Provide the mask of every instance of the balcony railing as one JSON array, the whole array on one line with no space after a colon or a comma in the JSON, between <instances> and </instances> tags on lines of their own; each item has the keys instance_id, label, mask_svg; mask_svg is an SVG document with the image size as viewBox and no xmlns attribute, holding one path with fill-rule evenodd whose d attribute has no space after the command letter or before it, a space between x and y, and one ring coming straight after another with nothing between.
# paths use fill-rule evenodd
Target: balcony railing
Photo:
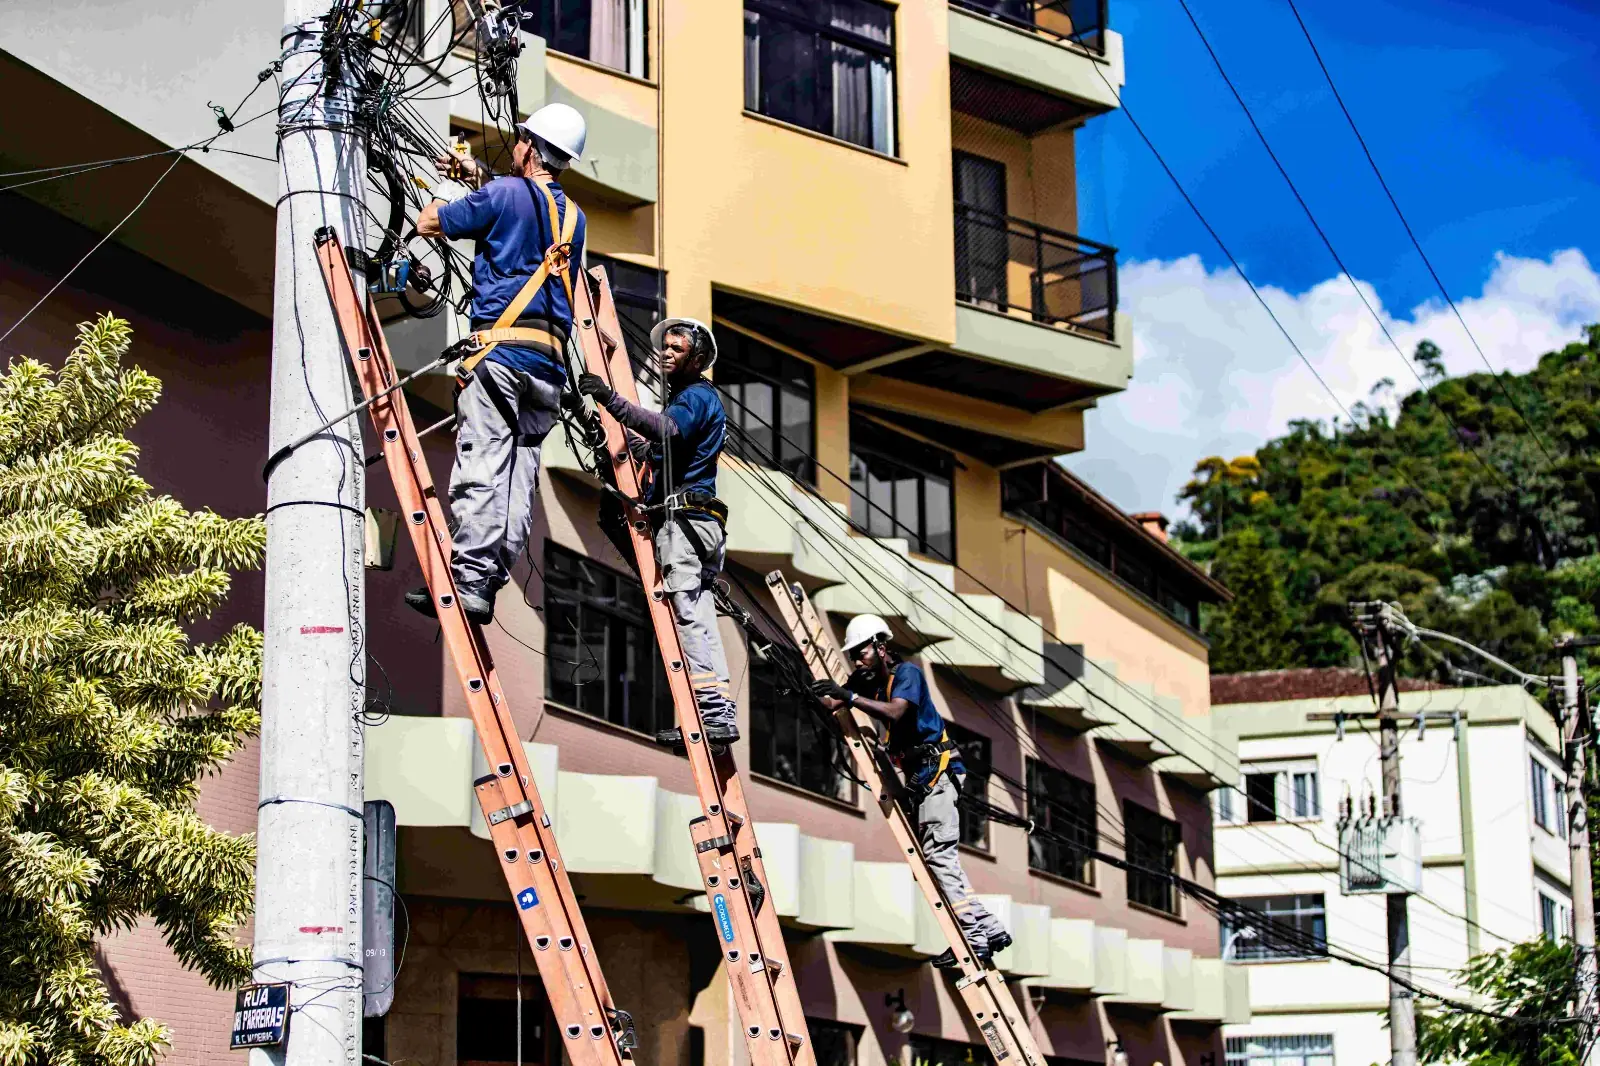
<instances>
[{"instance_id":1,"label":"balcony railing","mask_svg":"<svg viewBox=\"0 0 1600 1066\"><path fill-rule=\"evenodd\" d=\"M998 214L957 202L955 208L956 297L961 302L996 311L1026 313L1036 322L1068 327L1112 340L1117 297L1115 248L1018 218Z\"/></svg>"},{"instance_id":2,"label":"balcony railing","mask_svg":"<svg viewBox=\"0 0 1600 1066\"><path fill-rule=\"evenodd\" d=\"M1017 27L1042 33L1059 40L1070 41L1102 55L1105 48L1105 31L1108 27L1108 0L951 0L954 6L993 18Z\"/></svg>"}]
</instances>

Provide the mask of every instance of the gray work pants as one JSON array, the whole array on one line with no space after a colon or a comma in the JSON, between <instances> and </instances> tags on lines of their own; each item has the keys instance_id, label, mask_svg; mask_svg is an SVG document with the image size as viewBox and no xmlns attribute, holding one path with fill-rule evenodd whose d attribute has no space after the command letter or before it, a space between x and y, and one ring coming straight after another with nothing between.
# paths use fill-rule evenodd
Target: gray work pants
<instances>
[{"instance_id":1,"label":"gray work pants","mask_svg":"<svg viewBox=\"0 0 1600 1066\"><path fill-rule=\"evenodd\" d=\"M664 582L703 725L733 727L736 721L736 705L732 699L729 671L718 628L712 583L723 569L725 555L725 533L719 522L707 515L674 511L655 534L655 547Z\"/></svg>"},{"instance_id":2,"label":"gray work pants","mask_svg":"<svg viewBox=\"0 0 1600 1066\"><path fill-rule=\"evenodd\" d=\"M534 496L537 490L540 445L559 417L559 388L526 372L486 359L478 367L472 381L458 396L456 454L449 487L453 544L452 569L460 593L491 598L509 579L511 567L526 544L532 524Z\"/></svg>"},{"instance_id":3,"label":"gray work pants","mask_svg":"<svg viewBox=\"0 0 1600 1066\"><path fill-rule=\"evenodd\" d=\"M971 947L979 951L987 946L990 937L1004 931L1003 927L973 894L972 887L959 860L960 823L957 802L960 784L948 773L942 775L929 795L922 801L917 810L918 829L922 853L932 876L943 892Z\"/></svg>"}]
</instances>

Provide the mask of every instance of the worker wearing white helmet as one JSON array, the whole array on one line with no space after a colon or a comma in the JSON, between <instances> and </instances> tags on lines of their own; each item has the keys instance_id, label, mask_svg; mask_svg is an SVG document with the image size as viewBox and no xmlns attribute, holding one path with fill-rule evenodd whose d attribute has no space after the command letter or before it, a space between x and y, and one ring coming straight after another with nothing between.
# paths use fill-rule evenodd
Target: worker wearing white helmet
<instances>
[{"instance_id":1,"label":"worker wearing white helmet","mask_svg":"<svg viewBox=\"0 0 1600 1066\"><path fill-rule=\"evenodd\" d=\"M877 615L858 615L848 623L842 648L855 669L848 688L826 679L815 682L811 691L831 711L850 705L888 724L888 750L900 765L926 863L945 894L971 948L984 960L1011 945L1012 937L976 897L959 859L960 822L957 802L966 772L958 747L950 740L942 717L932 701L924 672L916 664L904 660L888 645L892 635L889 625ZM931 960L936 967L954 967L957 960L952 949Z\"/></svg>"},{"instance_id":2,"label":"worker wearing white helmet","mask_svg":"<svg viewBox=\"0 0 1600 1066\"><path fill-rule=\"evenodd\" d=\"M726 413L716 388L703 375L716 361L718 347L708 325L693 318L669 318L655 325L651 337L667 392L664 409L656 411L628 401L596 374L580 375L578 390L606 408L628 431L630 451L648 462L653 476L644 494L655 523L654 542L707 741L715 745L728 745L739 738L726 657L718 632L714 584L724 565L727 509L716 497L717 464L726 438ZM676 749L682 745L682 731L675 727L657 733L657 742ZM620 515L602 516L602 528L616 528Z\"/></svg>"},{"instance_id":3,"label":"worker wearing white helmet","mask_svg":"<svg viewBox=\"0 0 1600 1066\"><path fill-rule=\"evenodd\" d=\"M470 619L483 625L492 619L494 601L530 533L542 441L558 420L560 396L567 381L565 349L573 321L572 273L581 269L587 232L583 213L557 183L557 175L583 156L586 137L584 118L567 104L542 107L518 126L509 176L496 177L483 168L467 170L456 156L436 161L441 173L452 178L435 187L436 198L418 216L417 231L421 237L475 241L469 347L458 369L456 456L449 488L454 549L451 562L461 606ZM406 594L407 603L432 617L437 607L426 586Z\"/></svg>"}]
</instances>

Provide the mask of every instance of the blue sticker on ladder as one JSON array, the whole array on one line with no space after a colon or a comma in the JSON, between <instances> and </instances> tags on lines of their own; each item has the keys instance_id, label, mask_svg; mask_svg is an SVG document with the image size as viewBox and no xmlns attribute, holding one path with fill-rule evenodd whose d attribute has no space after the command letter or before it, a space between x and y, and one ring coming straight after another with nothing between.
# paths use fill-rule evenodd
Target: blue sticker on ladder
<instances>
[{"instance_id":1,"label":"blue sticker on ladder","mask_svg":"<svg viewBox=\"0 0 1600 1066\"><path fill-rule=\"evenodd\" d=\"M524 910L530 909L538 904L538 898L534 889L530 887L523 890L517 894L516 899L518 906Z\"/></svg>"},{"instance_id":2,"label":"blue sticker on ladder","mask_svg":"<svg viewBox=\"0 0 1600 1066\"><path fill-rule=\"evenodd\" d=\"M735 935L728 905L724 896L720 893L712 895L712 903L718 926L724 941L731 943L735 939Z\"/></svg>"}]
</instances>

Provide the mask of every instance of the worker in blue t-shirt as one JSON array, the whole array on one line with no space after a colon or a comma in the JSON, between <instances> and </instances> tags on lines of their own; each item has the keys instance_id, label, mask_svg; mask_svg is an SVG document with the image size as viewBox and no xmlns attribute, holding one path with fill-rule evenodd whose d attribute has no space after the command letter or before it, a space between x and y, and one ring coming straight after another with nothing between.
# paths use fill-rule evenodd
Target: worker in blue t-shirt
<instances>
[{"instance_id":1,"label":"worker in blue t-shirt","mask_svg":"<svg viewBox=\"0 0 1600 1066\"><path fill-rule=\"evenodd\" d=\"M739 739L727 661L718 631L713 583L724 567L727 508L715 497L718 462L726 436L726 414L716 388L702 376L716 362L717 348L711 329L697 319L675 318L657 323L651 334L670 399L662 411L653 411L627 401L595 374L579 375L578 391L595 399L626 428L634 457L647 460L654 475L644 500L647 505L661 505L654 542L707 742L722 747ZM673 727L657 734L657 742L676 748L682 745L682 731Z\"/></svg>"},{"instance_id":2,"label":"worker in blue t-shirt","mask_svg":"<svg viewBox=\"0 0 1600 1066\"><path fill-rule=\"evenodd\" d=\"M583 116L567 105L553 104L540 109L517 127L518 139L512 150L511 176L494 178L483 170L440 183L416 222L419 236L475 240L471 324L477 345L458 373L456 456L449 487L453 551L451 564L462 609L470 620L484 625L492 620L494 602L531 530L542 441L558 420L560 396L567 379L565 351L573 320L570 284L581 266L586 233L584 215L554 180L582 154L587 134ZM406 594L407 603L432 618L438 606L425 585ZM440 160L441 172L459 171L460 159Z\"/></svg>"},{"instance_id":3,"label":"worker in blue t-shirt","mask_svg":"<svg viewBox=\"0 0 1600 1066\"><path fill-rule=\"evenodd\" d=\"M812 692L830 711L852 706L888 724L887 748L901 767L924 858L930 872L943 891L974 953L984 961L1011 945L1012 937L975 896L959 859L960 826L958 800L966 772L958 747L949 739L943 718L934 704L922 668L903 660L887 645L892 633L882 617L862 614L849 621L842 650L856 668L849 688L827 679L814 682ZM958 964L953 949L932 959L934 967L947 968Z\"/></svg>"}]
</instances>

